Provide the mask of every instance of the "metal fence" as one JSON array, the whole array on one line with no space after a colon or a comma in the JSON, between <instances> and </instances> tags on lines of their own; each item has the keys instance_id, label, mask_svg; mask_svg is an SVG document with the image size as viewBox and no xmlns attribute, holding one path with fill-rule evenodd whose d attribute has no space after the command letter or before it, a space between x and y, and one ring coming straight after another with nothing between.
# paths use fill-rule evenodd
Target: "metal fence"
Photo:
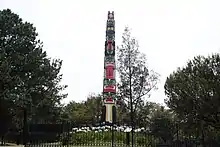
<instances>
[{"instance_id":1,"label":"metal fence","mask_svg":"<svg viewBox=\"0 0 220 147\"><path fill-rule=\"evenodd\" d=\"M54 124L48 123L30 123L25 126L19 131L15 131L11 130L5 135L4 139L10 142L14 142L18 144L23 144L27 147L32 146L52 147L53 146L73 146L80 147L78 146L105 147L122 147L126 146L143 147L201 147L201 141L195 139L181 139L175 138L171 141L163 142L161 138L150 132L148 128L134 128L134 139L132 144L131 126L123 125L107 125L99 124L95 125L87 124L81 125L83 124L77 125L73 123L58 123ZM219 147L220 145L216 142L208 142L204 147Z\"/></svg>"},{"instance_id":2,"label":"metal fence","mask_svg":"<svg viewBox=\"0 0 220 147\"><path fill-rule=\"evenodd\" d=\"M131 146L131 128L127 126L123 126L99 125L86 125L77 126L73 123L62 123L60 124L29 124L27 133L20 133L22 137L17 137L19 138L26 137L22 139L24 140L26 146L95 146L109 147L112 146ZM136 129L134 135L134 141L133 146L155 146L154 138L151 134L147 132L145 128Z\"/></svg>"}]
</instances>

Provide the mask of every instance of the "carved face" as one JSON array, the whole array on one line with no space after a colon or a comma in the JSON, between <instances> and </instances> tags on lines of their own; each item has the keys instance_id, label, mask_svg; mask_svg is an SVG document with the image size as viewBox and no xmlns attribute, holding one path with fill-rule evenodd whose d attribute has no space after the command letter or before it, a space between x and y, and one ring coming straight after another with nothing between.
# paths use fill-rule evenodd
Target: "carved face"
<instances>
[{"instance_id":1,"label":"carved face","mask_svg":"<svg viewBox=\"0 0 220 147\"><path fill-rule=\"evenodd\" d=\"M104 93L103 95L103 99L106 99L110 97L114 100L116 99L116 94L114 93L109 93L111 92L107 93Z\"/></svg>"},{"instance_id":2,"label":"carved face","mask_svg":"<svg viewBox=\"0 0 220 147\"><path fill-rule=\"evenodd\" d=\"M114 30L114 27L108 27L107 30Z\"/></svg>"},{"instance_id":3,"label":"carved face","mask_svg":"<svg viewBox=\"0 0 220 147\"><path fill-rule=\"evenodd\" d=\"M112 63L106 62L105 65L106 68L113 68L113 70L115 65Z\"/></svg>"},{"instance_id":4,"label":"carved face","mask_svg":"<svg viewBox=\"0 0 220 147\"><path fill-rule=\"evenodd\" d=\"M109 86L107 85L111 86L109 85L115 85L116 83L116 81L112 79L104 79L104 86Z\"/></svg>"},{"instance_id":5,"label":"carved face","mask_svg":"<svg viewBox=\"0 0 220 147\"><path fill-rule=\"evenodd\" d=\"M105 61L106 63L110 63L114 64L115 61L114 56L105 56Z\"/></svg>"},{"instance_id":6,"label":"carved face","mask_svg":"<svg viewBox=\"0 0 220 147\"><path fill-rule=\"evenodd\" d=\"M113 19L113 14L111 12L109 15L109 19Z\"/></svg>"},{"instance_id":7,"label":"carved face","mask_svg":"<svg viewBox=\"0 0 220 147\"><path fill-rule=\"evenodd\" d=\"M106 35L106 40L115 40L115 38L114 34L110 34Z\"/></svg>"},{"instance_id":8,"label":"carved face","mask_svg":"<svg viewBox=\"0 0 220 147\"><path fill-rule=\"evenodd\" d=\"M114 27L114 23L115 25L114 21L115 20L107 20L107 27Z\"/></svg>"}]
</instances>

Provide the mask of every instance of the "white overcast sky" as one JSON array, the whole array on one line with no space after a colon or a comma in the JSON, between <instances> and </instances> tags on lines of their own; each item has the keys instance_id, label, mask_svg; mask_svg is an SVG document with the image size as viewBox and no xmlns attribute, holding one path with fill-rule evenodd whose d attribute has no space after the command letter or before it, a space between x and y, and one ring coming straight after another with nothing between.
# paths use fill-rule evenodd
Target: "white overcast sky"
<instances>
[{"instance_id":1,"label":"white overcast sky","mask_svg":"<svg viewBox=\"0 0 220 147\"><path fill-rule=\"evenodd\" d=\"M139 40L140 50L147 55L148 63L150 68L161 74L161 78L158 90L152 93L150 100L159 103L163 103L165 97L163 88L166 77L179 66L183 66L187 60L196 55L206 55L220 51L220 0L0 0L0 9L10 8L14 12L20 15L23 20L33 23L36 28L40 38L44 43L44 48L50 57L55 58L59 58L63 60L62 72L64 76L62 82L68 85L68 89L66 90L69 94L65 102L72 100L78 101L85 100L90 93L102 93L104 51L104 47L107 12L112 10L115 11L116 31L116 45L121 44L121 36L124 28L127 24L132 30L132 35Z\"/></svg>"}]
</instances>

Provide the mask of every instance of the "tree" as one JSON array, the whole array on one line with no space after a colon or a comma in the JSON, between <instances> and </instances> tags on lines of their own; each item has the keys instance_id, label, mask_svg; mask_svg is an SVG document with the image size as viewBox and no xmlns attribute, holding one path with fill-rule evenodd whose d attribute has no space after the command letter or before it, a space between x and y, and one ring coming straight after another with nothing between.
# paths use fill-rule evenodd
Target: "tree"
<instances>
[{"instance_id":1,"label":"tree","mask_svg":"<svg viewBox=\"0 0 220 147\"><path fill-rule=\"evenodd\" d=\"M12 109L11 113L16 116L15 120L22 116L23 110L27 111L30 119L38 120L41 119L54 119L61 109L60 108L60 101L68 95L61 93L67 86L65 85L59 85L63 75L59 73L62 65L62 60L58 59L52 59L48 57L45 51L43 51L43 45L41 41L37 39L38 35L35 27L31 24L27 22L23 22L21 18L16 14L12 13L10 9L0 11L0 98L8 101L12 102L11 109Z\"/></svg>"},{"instance_id":2,"label":"tree","mask_svg":"<svg viewBox=\"0 0 220 147\"><path fill-rule=\"evenodd\" d=\"M174 121L174 118L172 114L169 110L165 109L163 108L165 107L160 106L151 113L150 122L150 130L153 135L154 133L154 136L160 139L162 139L161 141L165 142L163 143L171 142L174 138L174 136L177 131L176 125Z\"/></svg>"},{"instance_id":3,"label":"tree","mask_svg":"<svg viewBox=\"0 0 220 147\"><path fill-rule=\"evenodd\" d=\"M160 110L161 106L159 104L151 102L145 102L147 103L142 103L144 104L140 105L138 109L134 114L135 117L134 118L135 122L138 122L139 127L149 127L150 122L151 124L151 119L155 113L155 111L156 111Z\"/></svg>"},{"instance_id":4,"label":"tree","mask_svg":"<svg viewBox=\"0 0 220 147\"><path fill-rule=\"evenodd\" d=\"M149 96L151 91L156 88L159 76L157 73L152 70L150 71L147 66L146 63L146 59L144 54L139 51L139 48L138 41L132 37L130 31L128 27L126 27L122 36L122 44L117 49L117 70L119 77L119 81L117 85L118 89L118 97L127 103L128 109L130 110L131 114L131 122L133 127L133 120L134 116L133 114L136 110L138 107L138 105L141 105L144 97ZM133 133L133 128L132 130L132 135Z\"/></svg>"},{"instance_id":5,"label":"tree","mask_svg":"<svg viewBox=\"0 0 220 147\"><path fill-rule=\"evenodd\" d=\"M220 103L219 98L220 100L220 90L219 92L220 86L220 58L219 54L214 54L207 57L201 56L197 56L192 60L188 61L186 66L182 68L178 68L178 70L172 73L167 79L165 85L165 93L167 96L166 103L172 110L176 112L181 120L187 124L195 129L202 131L201 133L203 134L205 130L209 126L219 130L220 128L220 111L219 107Z\"/></svg>"},{"instance_id":6,"label":"tree","mask_svg":"<svg viewBox=\"0 0 220 147\"><path fill-rule=\"evenodd\" d=\"M127 104L127 108L131 110L133 108L134 108L134 112L138 107L137 106L141 104L144 97L149 96L150 96L150 92L154 89L156 89L157 83L159 79L159 74L158 74L152 70L150 71L146 65L146 61L145 54L144 54L139 51L139 46L137 40L131 37L131 35L130 31L128 27L126 27L122 36L123 41L122 42L121 46L118 46L117 51L117 71L119 76L118 87L118 95L119 99L123 100Z\"/></svg>"},{"instance_id":7,"label":"tree","mask_svg":"<svg viewBox=\"0 0 220 147\"><path fill-rule=\"evenodd\" d=\"M8 108L9 110L9 105L11 104L7 103L9 102L1 99L0 100L0 136L1 140L0 145L3 145L4 143L4 136L7 132L9 127L11 124L11 120L12 116L10 114Z\"/></svg>"},{"instance_id":8,"label":"tree","mask_svg":"<svg viewBox=\"0 0 220 147\"><path fill-rule=\"evenodd\" d=\"M64 107L64 111L66 115L66 120L69 120L74 122L77 124L83 124L85 123L90 124L94 124L99 123L101 114L101 95L91 95L89 96L88 96L87 100L79 103L77 103L73 101L69 103Z\"/></svg>"},{"instance_id":9,"label":"tree","mask_svg":"<svg viewBox=\"0 0 220 147\"><path fill-rule=\"evenodd\" d=\"M92 117L91 120L93 124L101 122L100 121L100 120L102 109L102 96L100 95L91 95L86 99L88 100L84 103L85 105L87 110L87 114Z\"/></svg>"}]
</instances>

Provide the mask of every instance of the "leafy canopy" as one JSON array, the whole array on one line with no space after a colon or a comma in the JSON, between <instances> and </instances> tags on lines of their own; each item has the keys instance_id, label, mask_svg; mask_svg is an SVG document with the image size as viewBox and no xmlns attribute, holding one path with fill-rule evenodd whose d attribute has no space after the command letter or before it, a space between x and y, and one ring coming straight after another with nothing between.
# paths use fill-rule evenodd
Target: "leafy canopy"
<instances>
[{"instance_id":1,"label":"leafy canopy","mask_svg":"<svg viewBox=\"0 0 220 147\"><path fill-rule=\"evenodd\" d=\"M38 34L37 35L36 29L31 23L25 22L16 14L12 13L10 9L0 11L0 98L14 103L13 110L17 107L22 108L29 110L30 114L36 118L39 116L44 117L50 117L52 112L58 109L61 100L67 96L66 94L63 94L60 92L68 86L64 85L59 85L62 78L60 71L62 64L62 60L49 58L46 53L43 49L42 42L37 38ZM16 113L15 109L13 112Z\"/></svg>"},{"instance_id":2,"label":"leafy canopy","mask_svg":"<svg viewBox=\"0 0 220 147\"><path fill-rule=\"evenodd\" d=\"M192 124L208 125L216 128L220 128L220 110L219 108L220 102L220 58L219 54L214 54L208 57L200 56L194 57L194 59L189 61L186 66L182 68L178 68L178 70L172 73L167 79L165 85L165 92L168 97L166 101L167 105L178 114L181 119L185 122L189 122Z\"/></svg>"}]
</instances>

